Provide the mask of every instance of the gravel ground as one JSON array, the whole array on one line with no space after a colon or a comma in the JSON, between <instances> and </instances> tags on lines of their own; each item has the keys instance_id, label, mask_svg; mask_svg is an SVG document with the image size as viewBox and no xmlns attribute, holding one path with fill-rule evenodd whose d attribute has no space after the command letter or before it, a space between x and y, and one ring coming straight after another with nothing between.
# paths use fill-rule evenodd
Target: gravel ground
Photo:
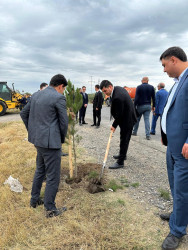
<instances>
[{"instance_id":1,"label":"gravel ground","mask_svg":"<svg viewBox=\"0 0 188 250\"><path fill-rule=\"evenodd\" d=\"M109 179L128 180L129 184L139 183L139 186L135 188L130 185L126 188L124 192L128 193L130 197L142 203L148 211L152 207L157 207L158 214L172 211L172 199L171 194L169 202L160 196L159 189L162 189L170 191L166 168L166 147L161 145L159 123L156 131L156 135L151 137L150 141L145 139L144 125L143 118L142 118L138 132L138 136L132 136L128 150L127 159L124 163L124 168L113 170L107 168L114 163L113 155L117 155L119 151L119 141L120 143L119 134L120 131L118 127L112 138L108 157L105 170L105 176ZM98 163L101 163L101 169L110 133L110 127L113 121L109 121L110 114L109 116L110 109L106 107L103 108L102 113L102 120L100 128L96 130L96 127L91 127L92 122L92 106L89 106L87 110L86 121L89 124L81 126L77 125L78 133L83 137L79 144L86 149L88 155L95 158ZM183 247L188 245L188 235L183 240Z\"/></svg>"},{"instance_id":2,"label":"gravel ground","mask_svg":"<svg viewBox=\"0 0 188 250\"><path fill-rule=\"evenodd\" d=\"M165 155L166 148L161 145L161 142L153 140L147 141L144 137L140 136L132 137L130 143L126 161L124 163L125 167L121 169L113 170L107 168L114 163L113 155L118 154L119 150L119 128L117 128L112 138L108 157L106 165L105 172L109 178L122 179L127 180L130 184L135 183L139 183L139 186L136 188L129 186L126 190L133 198L139 200L147 205L145 206L153 205L157 207L161 210L169 211L171 209L172 201L173 200L167 201L160 197L159 189L161 188L169 191L170 193L168 182L166 170ZM88 125L78 126L79 132L82 138L80 145L86 149L89 155L94 157L97 161L102 166L103 161L108 140L110 133L110 125L108 126L102 124L100 128L98 129L91 127L92 122L91 118L87 118Z\"/></svg>"}]
</instances>

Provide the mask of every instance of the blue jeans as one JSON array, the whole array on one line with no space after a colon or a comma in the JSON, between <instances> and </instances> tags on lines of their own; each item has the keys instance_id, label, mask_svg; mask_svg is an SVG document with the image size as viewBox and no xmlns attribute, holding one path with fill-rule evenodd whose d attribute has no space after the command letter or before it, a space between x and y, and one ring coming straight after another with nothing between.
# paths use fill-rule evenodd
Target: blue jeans
<instances>
[{"instance_id":1,"label":"blue jeans","mask_svg":"<svg viewBox=\"0 0 188 250\"><path fill-rule=\"evenodd\" d=\"M161 118L161 115L159 114L155 114L154 116L153 114L152 120L151 133L154 133L155 135L156 124L159 117L160 116Z\"/></svg>"},{"instance_id":2,"label":"blue jeans","mask_svg":"<svg viewBox=\"0 0 188 250\"><path fill-rule=\"evenodd\" d=\"M139 117L137 119L137 123L134 125L133 130L133 134L137 134L138 129L140 120L143 114L144 118L145 126L145 130L146 136L150 136L150 125L149 118L151 110L151 105L140 105L142 106L138 106L137 108L138 114L139 112Z\"/></svg>"}]
</instances>

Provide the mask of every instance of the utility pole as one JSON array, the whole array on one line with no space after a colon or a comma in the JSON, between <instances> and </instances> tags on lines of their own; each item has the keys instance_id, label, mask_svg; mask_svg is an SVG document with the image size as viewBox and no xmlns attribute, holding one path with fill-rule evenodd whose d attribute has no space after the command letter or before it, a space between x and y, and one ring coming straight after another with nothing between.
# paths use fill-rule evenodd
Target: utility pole
<instances>
[{"instance_id":1,"label":"utility pole","mask_svg":"<svg viewBox=\"0 0 188 250\"><path fill-rule=\"evenodd\" d=\"M92 83L96 82L92 80L92 77L94 76L90 76L91 78L91 80L87 82L91 83L91 94L92 92Z\"/></svg>"}]
</instances>

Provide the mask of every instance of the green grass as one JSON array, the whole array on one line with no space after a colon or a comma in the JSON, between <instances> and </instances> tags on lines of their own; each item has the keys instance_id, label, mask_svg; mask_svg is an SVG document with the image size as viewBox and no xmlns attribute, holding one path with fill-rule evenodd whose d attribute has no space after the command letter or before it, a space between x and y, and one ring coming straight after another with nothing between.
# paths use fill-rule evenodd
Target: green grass
<instances>
[{"instance_id":1,"label":"green grass","mask_svg":"<svg viewBox=\"0 0 188 250\"><path fill-rule=\"evenodd\" d=\"M125 201L121 199L118 199L117 201L120 205L125 206Z\"/></svg>"},{"instance_id":2,"label":"green grass","mask_svg":"<svg viewBox=\"0 0 188 250\"><path fill-rule=\"evenodd\" d=\"M137 181L136 183L132 183L131 186L135 188L136 188L140 185L139 184Z\"/></svg>"},{"instance_id":3,"label":"green grass","mask_svg":"<svg viewBox=\"0 0 188 250\"><path fill-rule=\"evenodd\" d=\"M115 180L111 180L106 186L107 189L112 189L114 192L118 189L123 189L123 186L117 184Z\"/></svg>"},{"instance_id":4,"label":"green grass","mask_svg":"<svg viewBox=\"0 0 188 250\"><path fill-rule=\"evenodd\" d=\"M99 176L99 174L95 171L91 171L88 176L89 179L96 178L100 177Z\"/></svg>"},{"instance_id":5,"label":"green grass","mask_svg":"<svg viewBox=\"0 0 188 250\"><path fill-rule=\"evenodd\" d=\"M161 197L166 200L170 200L170 196L169 191L161 188L159 189L160 197Z\"/></svg>"}]
</instances>

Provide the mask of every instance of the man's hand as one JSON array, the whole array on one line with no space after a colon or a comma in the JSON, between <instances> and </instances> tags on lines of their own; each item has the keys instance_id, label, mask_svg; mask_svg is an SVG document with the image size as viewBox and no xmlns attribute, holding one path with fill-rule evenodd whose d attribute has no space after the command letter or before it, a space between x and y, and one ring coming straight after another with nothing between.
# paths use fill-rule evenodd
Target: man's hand
<instances>
[{"instance_id":1,"label":"man's hand","mask_svg":"<svg viewBox=\"0 0 188 250\"><path fill-rule=\"evenodd\" d=\"M182 153L186 160L187 158L188 160L188 143L185 143L182 149Z\"/></svg>"},{"instance_id":2,"label":"man's hand","mask_svg":"<svg viewBox=\"0 0 188 250\"><path fill-rule=\"evenodd\" d=\"M95 109L98 110L98 108Z\"/></svg>"},{"instance_id":3,"label":"man's hand","mask_svg":"<svg viewBox=\"0 0 188 250\"><path fill-rule=\"evenodd\" d=\"M84 104L85 109L87 106L87 104Z\"/></svg>"},{"instance_id":4,"label":"man's hand","mask_svg":"<svg viewBox=\"0 0 188 250\"><path fill-rule=\"evenodd\" d=\"M152 107L152 111L154 112L155 111L155 107Z\"/></svg>"},{"instance_id":5,"label":"man's hand","mask_svg":"<svg viewBox=\"0 0 188 250\"><path fill-rule=\"evenodd\" d=\"M113 134L115 131L117 129L112 126L111 127L112 132L113 130Z\"/></svg>"}]
</instances>

